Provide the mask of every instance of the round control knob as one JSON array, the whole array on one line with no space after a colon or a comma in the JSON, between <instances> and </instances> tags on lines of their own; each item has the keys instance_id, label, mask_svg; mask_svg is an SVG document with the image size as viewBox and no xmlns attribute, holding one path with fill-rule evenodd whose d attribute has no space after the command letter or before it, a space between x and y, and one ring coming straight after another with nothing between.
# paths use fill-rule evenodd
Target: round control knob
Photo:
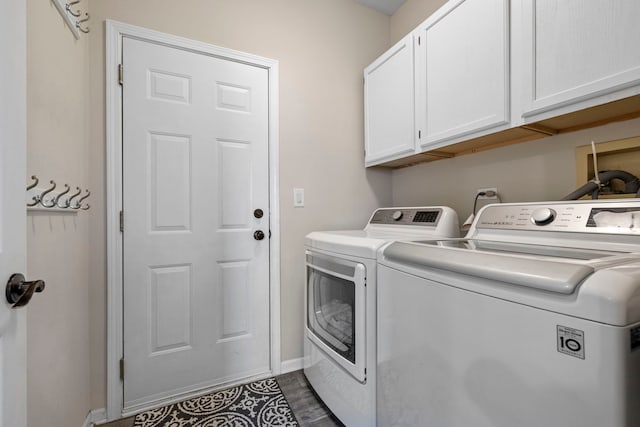
<instances>
[{"instance_id":1,"label":"round control knob","mask_svg":"<svg viewBox=\"0 0 640 427\"><path fill-rule=\"evenodd\" d=\"M403 216L403 212L399 210L395 210L392 215L392 219L395 221L399 221Z\"/></svg>"},{"instance_id":2,"label":"round control knob","mask_svg":"<svg viewBox=\"0 0 640 427\"><path fill-rule=\"evenodd\" d=\"M546 208L535 209L531 215L531 221L536 225L545 225L551 223L555 219L556 213L553 209Z\"/></svg>"}]
</instances>

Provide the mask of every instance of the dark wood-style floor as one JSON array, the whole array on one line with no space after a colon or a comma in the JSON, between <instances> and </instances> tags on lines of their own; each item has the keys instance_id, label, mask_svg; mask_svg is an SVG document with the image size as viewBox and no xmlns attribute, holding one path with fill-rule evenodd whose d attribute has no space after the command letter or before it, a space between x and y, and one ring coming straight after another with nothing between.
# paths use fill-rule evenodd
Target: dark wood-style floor
<instances>
[{"instance_id":1,"label":"dark wood-style floor","mask_svg":"<svg viewBox=\"0 0 640 427\"><path fill-rule=\"evenodd\" d=\"M283 375L277 376L276 379L292 410L301 427L345 427L331 412L315 394L304 376L303 371L299 370ZM124 419L102 424L101 427L133 427L134 417L129 417Z\"/></svg>"},{"instance_id":2,"label":"dark wood-style floor","mask_svg":"<svg viewBox=\"0 0 640 427\"><path fill-rule=\"evenodd\" d=\"M320 399L316 396L301 370L275 377L293 412L301 427L344 427L342 423L337 419Z\"/></svg>"}]
</instances>

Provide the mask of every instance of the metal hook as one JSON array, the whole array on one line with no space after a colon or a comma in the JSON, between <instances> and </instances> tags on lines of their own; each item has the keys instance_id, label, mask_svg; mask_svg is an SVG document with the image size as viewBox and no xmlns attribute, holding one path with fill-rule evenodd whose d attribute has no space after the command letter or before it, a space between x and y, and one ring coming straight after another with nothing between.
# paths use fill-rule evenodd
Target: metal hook
<instances>
[{"instance_id":1,"label":"metal hook","mask_svg":"<svg viewBox=\"0 0 640 427\"><path fill-rule=\"evenodd\" d=\"M88 190L84 190L86 191L86 195L79 199L75 206L71 207L74 209L78 209L81 208L82 201L89 197L90 195L90 191ZM87 210L88 208L87 206L87 209L82 208L84 209L82 210Z\"/></svg>"},{"instance_id":2,"label":"metal hook","mask_svg":"<svg viewBox=\"0 0 640 427\"><path fill-rule=\"evenodd\" d=\"M36 181L32 184L27 186L26 190L28 191L37 186L38 182L39 184L39 180L36 175L32 175L31 178L33 180L35 180Z\"/></svg>"},{"instance_id":3,"label":"metal hook","mask_svg":"<svg viewBox=\"0 0 640 427\"><path fill-rule=\"evenodd\" d=\"M76 187L77 192L72 195L66 202L65 204L66 206L64 207L68 207L70 206L74 209L78 209L78 207L72 206L71 205L71 201L81 193L83 191L79 188L81 187Z\"/></svg>"},{"instance_id":4,"label":"metal hook","mask_svg":"<svg viewBox=\"0 0 640 427\"><path fill-rule=\"evenodd\" d=\"M39 201L42 206L46 208L51 208L55 206L55 202L49 205L50 204L45 204L45 196L56 188L56 184L55 181L51 180L50 183L52 186L51 188L44 191L39 197Z\"/></svg>"},{"instance_id":5,"label":"metal hook","mask_svg":"<svg viewBox=\"0 0 640 427\"><path fill-rule=\"evenodd\" d=\"M65 5L65 9L72 15L75 17L78 17L82 14L81 13L80 11L75 12L71 10L71 6L80 3L81 0L77 0L69 2Z\"/></svg>"},{"instance_id":6,"label":"metal hook","mask_svg":"<svg viewBox=\"0 0 640 427\"><path fill-rule=\"evenodd\" d=\"M26 203L27 207L33 207L39 204L40 202L40 195L36 195L32 197L32 201L33 200L35 201L32 203Z\"/></svg>"},{"instance_id":7,"label":"metal hook","mask_svg":"<svg viewBox=\"0 0 640 427\"><path fill-rule=\"evenodd\" d=\"M68 184L64 184L64 185L66 188L66 190L57 195L53 200L54 205L58 207L59 208L68 208L68 205L65 206L61 205L60 205L59 201L62 196L66 194L70 191L70 188Z\"/></svg>"},{"instance_id":8,"label":"metal hook","mask_svg":"<svg viewBox=\"0 0 640 427\"><path fill-rule=\"evenodd\" d=\"M77 21L76 22L76 28L82 32L86 34L87 33L89 33L90 29L87 27L86 29L81 27L80 23L81 24L88 21L90 18L90 17L89 13L85 13L85 15L86 17Z\"/></svg>"}]
</instances>

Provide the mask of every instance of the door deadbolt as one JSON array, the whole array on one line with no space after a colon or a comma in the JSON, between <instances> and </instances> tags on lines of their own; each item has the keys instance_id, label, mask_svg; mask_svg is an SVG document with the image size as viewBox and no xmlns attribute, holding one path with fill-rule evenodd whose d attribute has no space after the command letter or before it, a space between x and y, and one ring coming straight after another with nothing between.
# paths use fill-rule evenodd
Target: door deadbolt
<instances>
[{"instance_id":1,"label":"door deadbolt","mask_svg":"<svg viewBox=\"0 0 640 427\"><path fill-rule=\"evenodd\" d=\"M258 208L254 210L254 217L257 218L262 218L264 213L263 214L263 210Z\"/></svg>"},{"instance_id":2,"label":"door deadbolt","mask_svg":"<svg viewBox=\"0 0 640 427\"><path fill-rule=\"evenodd\" d=\"M257 240L263 240L265 236L264 232L261 230L256 230L253 235L254 239Z\"/></svg>"}]
</instances>

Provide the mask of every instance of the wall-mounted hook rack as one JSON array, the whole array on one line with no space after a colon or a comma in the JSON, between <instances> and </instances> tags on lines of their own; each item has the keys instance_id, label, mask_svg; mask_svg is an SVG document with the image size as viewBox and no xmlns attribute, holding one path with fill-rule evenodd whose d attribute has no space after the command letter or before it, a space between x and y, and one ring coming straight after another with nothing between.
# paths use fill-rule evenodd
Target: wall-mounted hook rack
<instances>
[{"instance_id":1,"label":"wall-mounted hook rack","mask_svg":"<svg viewBox=\"0 0 640 427\"><path fill-rule=\"evenodd\" d=\"M82 0L51 0L54 4L64 19L67 25L77 40L80 36L80 32L87 34L90 30L85 24L90 18L89 14L78 9L78 4Z\"/></svg>"},{"instance_id":2,"label":"wall-mounted hook rack","mask_svg":"<svg viewBox=\"0 0 640 427\"><path fill-rule=\"evenodd\" d=\"M77 17L81 16L81 12L79 11L73 11L71 7L79 3L80 3L81 0L75 0L65 4L65 10L73 16L77 18Z\"/></svg>"},{"instance_id":3,"label":"wall-mounted hook rack","mask_svg":"<svg viewBox=\"0 0 640 427\"><path fill-rule=\"evenodd\" d=\"M39 180L36 175L32 175L30 180L34 181L26 187L27 191L26 207L28 211L68 212L74 214L81 210L89 210L91 205L87 204L83 206L82 202L90 196L90 190L84 190L85 194L75 201L73 200L82 194L83 190L79 187L75 187L75 191L69 196L65 196L71 191L71 187L65 183L62 191L56 191L57 185L56 181L50 180L47 188L38 186Z\"/></svg>"}]
</instances>

